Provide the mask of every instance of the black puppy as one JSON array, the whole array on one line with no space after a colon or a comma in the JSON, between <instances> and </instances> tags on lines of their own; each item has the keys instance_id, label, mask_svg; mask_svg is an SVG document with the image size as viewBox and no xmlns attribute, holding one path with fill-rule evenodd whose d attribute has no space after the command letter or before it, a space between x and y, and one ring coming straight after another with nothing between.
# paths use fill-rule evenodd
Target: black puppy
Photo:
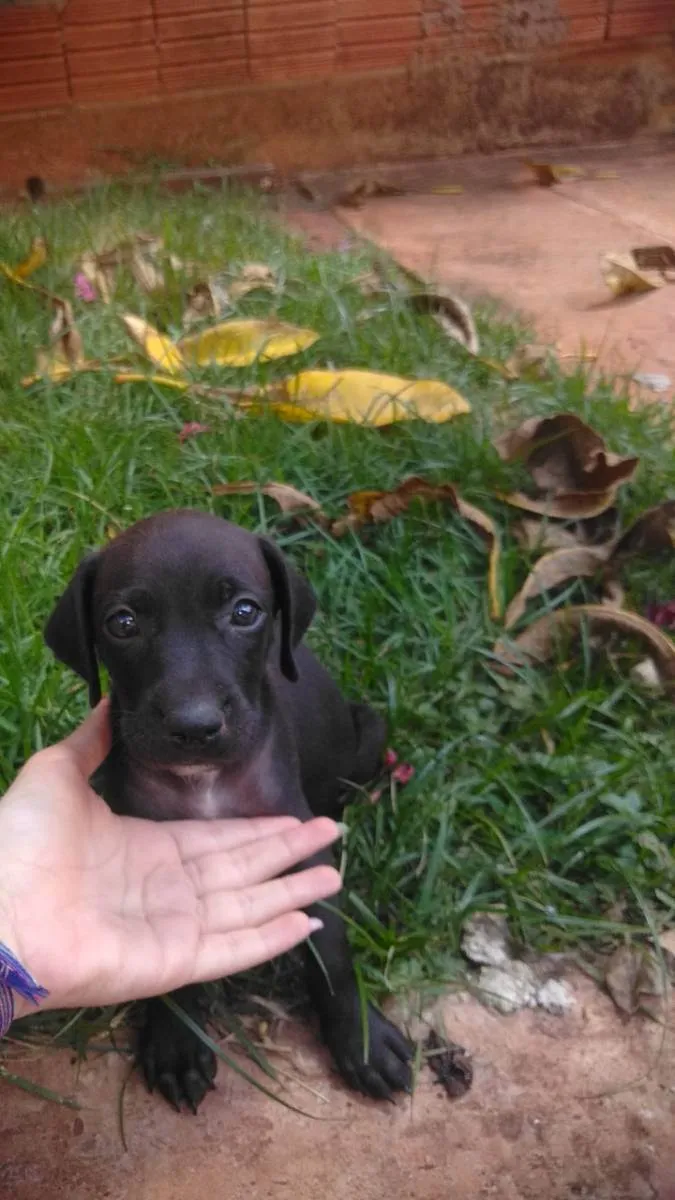
<instances>
[{"instance_id":1,"label":"black puppy","mask_svg":"<svg viewBox=\"0 0 675 1200\"><path fill-rule=\"evenodd\" d=\"M315 613L315 597L308 583L290 567L274 545L212 515L184 510L165 512L138 523L80 565L48 622L45 640L55 655L87 681L92 705L100 699L99 659L108 670L112 694L113 747L95 783L115 812L158 820L290 814L305 820L312 815L338 815L346 781L364 785L378 772L384 741L384 723L368 706L350 704L301 640ZM318 956L307 953L308 982L324 1038L342 1075L352 1087L372 1096L386 1098L410 1085L410 1047L398 1030L373 1008L368 1009L367 1060L364 1052L363 1019L344 923L338 914L319 909L325 927L313 939ZM195 1112L215 1074L214 1056L160 1000L149 1001L139 1054L147 1081L178 1108L186 1101ZM204 990L192 986L175 993L178 1003L203 1025Z\"/></svg>"}]
</instances>

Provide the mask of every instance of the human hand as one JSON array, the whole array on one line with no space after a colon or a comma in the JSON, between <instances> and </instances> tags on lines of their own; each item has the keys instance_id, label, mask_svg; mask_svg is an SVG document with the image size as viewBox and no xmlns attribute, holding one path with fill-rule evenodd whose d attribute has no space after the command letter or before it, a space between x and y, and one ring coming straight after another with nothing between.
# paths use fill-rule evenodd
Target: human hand
<instances>
[{"instance_id":1,"label":"human hand","mask_svg":"<svg viewBox=\"0 0 675 1200\"><path fill-rule=\"evenodd\" d=\"M291 817L159 822L116 816L89 786L88 779L107 754L110 745L109 706L105 699L69 738L32 756L0 802L0 938L49 995L40 1007L91 1006L142 998L247 969L286 951L307 938L316 926L301 908L339 892L342 880L335 869L324 865L277 878L338 838L339 828L324 817L303 824ZM32 1006L15 995L15 1016L24 1015Z\"/></svg>"}]
</instances>

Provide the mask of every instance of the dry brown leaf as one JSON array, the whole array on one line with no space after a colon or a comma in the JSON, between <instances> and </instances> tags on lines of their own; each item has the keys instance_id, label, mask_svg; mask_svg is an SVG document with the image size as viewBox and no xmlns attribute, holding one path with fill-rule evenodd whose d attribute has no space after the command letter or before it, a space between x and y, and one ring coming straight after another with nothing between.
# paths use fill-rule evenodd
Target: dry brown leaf
<instances>
[{"instance_id":1,"label":"dry brown leaf","mask_svg":"<svg viewBox=\"0 0 675 1200\"><path fill-rule=\"evenodd\" d=\"M254 481L241 481L241 482L217 484L211 488L214 495L249 495L262 493L275 501L283 513L295 513L309 510L322 522L327 520L319 503L310 496L287 484L274 481L264 484L260 484Z\"/></svg>"},{"instance_id":2,"label":"dry brown leaf","mask_svg":"<svg viewBox=\"0 0 675 1200\"><path fill-rule=\"evenodd\" d=\"M96 254L92 251L87 251L81 256L78 266L79 270L94 288L104 304L109 304L114 286L115 267L103 267L99 265Z\"/></svg>"},{"instance_id":3,"label":"dry brown leaf","mask_svg":"<svg viewBox=\"0 0 675 1200\"><path fill-rule=\"evenodd\" d=\"M555 521L540 520L532 518L524 518L513 526L512 531L520 546L527 551L535 551L543 554L550 551L577 548L581 543L575 526Z\"/></svg>"},{"instance_id":4,"label":"dry brown leaf","mask_svg":"<svg viewBox=\"0 0 675 1200\"><path fill-rule=\"evenodd\" d=\"M614 551L614 558L620 558L625 555L645 553L651 555L671 554L675 548L675 500L670 500L652 508L643 513L619 538Z\"/></svg>"},{"instance_id":5,"label":"dry brown leaf","mask_svg":"<svg viewBox=\"0 0 675 1200\"><path fill-rule=\"evenodd\" d=\"M545 615L533 623L508 646L501 641L495 646L494 653L501 661L498 670L510 675L514 666L523 665L528 661L542 663L551 658L560 635L567 632L577 632L586 624L593 635L603 636L618 633L636 637L647 644L664 683L670 688L675 687L675 643L648 620L632 612L600 604L590 604L563 608Z\"/></svg>"},{"instance_id":6,"label":"dry brown leaf","mask_svg":"<svg viewBox=\"0 0 675 1200\"><path fill-rule=\"evenodd\" d=\"M367 178L353 181L340 192L335 201L337 206L359 208L369 199L380 197L403 195L404 189L379 178Z\"/></svg>"},{"instance_id":7,"label":"dry brown leaf","mask_svg":"<svg viewBox=\"0 0 675 1200\"><path fill-rule=\"evenodd\" d=\"M185 329L189 329L198 323L208 318L214 318L218 319L231 308L230 296L221 274L202 281L196 282L187 294L185 307L182 318L182 324Z\"/></svg>"},{"instance_id":8,"label":"dry brown leaf","mask_svg":"<svg viewBox=\"0 0 675 1200\"><path fill-rule=\"evenodd\" d=\"M651 270L666 271L675 269L675 248L669 245L652 246L635 248L630 251L636 266L641 270Z\"/></svg>"},{"instance_id":9,"label":"dry brown leaf","mask_svg":"<svg viewBox=\"0 0 675 1200\"><path fill-rule=\"evenodd\" d=\"M539 559L523 586L508 606L505 617L505 629L509 629L522 617L526 609L528 601L540 595L551 591L571 579L594 575L607 560L609 551L597 547L577 547L553 551Z\"/></svg>"},{"instance_id":10,"label":"dry brown leaf","mask_svg":"<svg viewBox=\"0 0 675 1200\"><path fill-rule=\"evenodd\" d=\"M656 956L649 946L626 944L619 947L611 956L605 970L605 985L617 1008L627 1016L632 1016L641 1011L645 1011L655 1018L661 1017L668 990L668 981Z\"/></svg>"},{"instance_id":11,"label":"dry brown leaf","mask_svg":"<svg viewBox=\"0 0 675 1200\"><path fill-rule=\"evenodd\" d=\"M606 283L615 298L645 293L658 288L664 284L664 278L659 272L642 270L637 267L632 254L614 253L608 253L603 256L601 263L601 270Z\"/></svg>"},{"instance_id":12,"label":"dry brown leaf","mask_svg":"<svg viewBox=\"0 0 675 1200\"><path fill-rule=\"evenodd\" d=\"M255 290L275 291L277 286L276 276L267 264L251 262L243 265L241 269L229 286L229 292L232 299L237 300Z\"/></svg>"},{"instance_id":13,"label":"dry brown leaf","mask_svg":"<svg viewBox=\"0 0 675 1200\"><path fill-rule=\"evenodd\" d=\"M438 325L452 339L458 341L473 355L478 355L480 347L479 338L471 311L467 304L457 296L445 290L424 291L410 294L407 299L415 311L431 314Z\"/></svg>"},{"instance_id":14,"label":"dry brown leaf","mask_svg":"<svg viewBox=\"0 0 675 1200\"><path fill-rule=\"evenodd\" d=\"M549 418L529 418L516 429L508 431L495 441L495 446L500 456L505 462L522 461L543 495L530 497L523 493L514 493L500 497L509 504L533 512L561 519L583 519L600 514L612 505L619 486L632 479L639 461L637 457L621 457L607 450L603 438L573 413L563 413Z\"/></svg>"},{"instance_id":15,"label":"dry brown leaf","mask_svg":"<svg viewBox=\"0 0 675 1200\"><path fill-rule=\"evenodd\" d=\"M164 273L149 254L143 252L139 247L135 247L130 258L130 270L135 281L144 292L150 294L159 290L164 287L165 281Z\"/></svg>"},{"instance_id":16,"label":"dry brown leaf","mask_svg":"<svg viewBox=\"0 0 675 1200\"><path fill-rule=\"evenodd\" d=\"M379 523L390 520L406 511L413 499L449 502L461 517L469 522L482 536L489 548L489 563L488 586L491 616L497 620L501 614L498 584L498 572L500 549L499 537L495 525L486 513L463 499L453 484L433 484L419 477L409 477L390 492L370 490L354 493L348 497L348 516L333 523L332 532L337 538L349 530L355 531L370 522Z\"/></svg>"},{"instance_id":17,"label":"dry brown leaf","mask_svg":"<svg viewBox=\"0 0 675 1200\"><path fill-rule=\"evenodd\" d=\"M50 329L50 335L52 342L58 345L71 369L77 369L83 365L85 360L82 338L76 326L71 305L68 301L54 298L55 314Z\"/></svg>"}]
</instances>

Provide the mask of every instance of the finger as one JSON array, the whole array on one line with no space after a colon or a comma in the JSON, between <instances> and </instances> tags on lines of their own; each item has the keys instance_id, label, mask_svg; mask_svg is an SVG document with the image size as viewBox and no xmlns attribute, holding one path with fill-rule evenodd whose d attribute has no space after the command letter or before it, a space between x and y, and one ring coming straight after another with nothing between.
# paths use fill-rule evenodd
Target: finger
<instances>
[{"instance_id":1,"label":"finger","mask_svg":"<svg viewBox=\"0 0 675 1200\"><path fill-rule=\"evenodd\" d=\"M201 926L205 933L229 932L262 925L286 912L305 907L336 894L342 887L341 877L333 867L319 866L288 876L234 892L227 889L210 893L201 903Z\"/></svg>"},{"instance_id":2,"label":"finger","mask_svg":"<svg viewBox=\"0 0 675 1200\"><path fill-rule=\"evenodd\" d=\"M199 949L191 982L206 982L249 969L286 952L307 939L311 934L310 918L303 912L291 912L276 918L255 929L246 929L230 933L214 933L205 936Z\"/></svg>"},{"instance_id":3,"label":"finger","mask_svg":"<svg viewBox=\"0 0 675 1200\"><path fill-rule=\"evenodd\" d=\"M243 888L271 879L289 870L334 842L341 834L336 823L326 818L318 818L283 832L245 844L234 851L207 854L193 859L185 865L199 898L212 891Z\"/></svg>"},{"instance_id":4,"label":"finger","mask_svg":"<svg viewBox=\"0 0 675 1200\"><path fill-rule=\"evenodd\" d=\"M110 715L110 704L108 698L104 698L73 733L61 743L62 749L67 749L74 758L83 776L87 779L103 761L109 752L111 744Z\"/></svg>"},{"instance_id":5,"label":"finger","mask_svg":"<svg viewBox=\"0 0 675 1200\"><path fill-rule=\"evenodd\" d=\"M210 853L228 852L241 846L297 827L301 824L298 818L287 816L273 817L209 820L171 821L162 823L163 832L169 832L174 839L183 863Z\"/></svg>"}]
</instances>

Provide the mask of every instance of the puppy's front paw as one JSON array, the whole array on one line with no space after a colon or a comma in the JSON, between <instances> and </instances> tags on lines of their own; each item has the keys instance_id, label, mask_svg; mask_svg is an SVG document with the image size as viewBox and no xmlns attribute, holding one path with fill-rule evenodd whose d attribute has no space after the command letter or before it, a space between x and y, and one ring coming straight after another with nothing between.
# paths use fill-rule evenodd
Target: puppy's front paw
<instances>
[{"instance_id":1,"label":"puppy's front paw","mask_svg":"<svg viewBox=\"0 0 675 1200\"><path fill-rule=\"evenodd\" d=\"M186 1104L195 1114L207 1091L213 1088L217 1065L215 1055L160 1001L151 1001L148 1005L146 1021L139 1034L138 1057L149 1091L157 1089L179 1113ZM200 1011L190 1011L190 1016L201 1025Z\"/></svg>"},{"instance_id":2,"label":"puppy's front paw","mask_svg":"<svg viewBox=\"0 0 675 1200\"><path fill-rule=\"evenodd\" d=\"M367 1012L368 1034L367 1054L364 1048L363 1024L360 1007L356 1006L356 1011L347 1018L343 1016L335 1021L325 1022L323 1033L338 1069L348 1084L355 1090L377 1099L393 1099L393 1094L400 1091L410 1091L412 1083L411 1059L412 1046L399 1030L370 1005Z\"/></svg>"}]
</instances>

